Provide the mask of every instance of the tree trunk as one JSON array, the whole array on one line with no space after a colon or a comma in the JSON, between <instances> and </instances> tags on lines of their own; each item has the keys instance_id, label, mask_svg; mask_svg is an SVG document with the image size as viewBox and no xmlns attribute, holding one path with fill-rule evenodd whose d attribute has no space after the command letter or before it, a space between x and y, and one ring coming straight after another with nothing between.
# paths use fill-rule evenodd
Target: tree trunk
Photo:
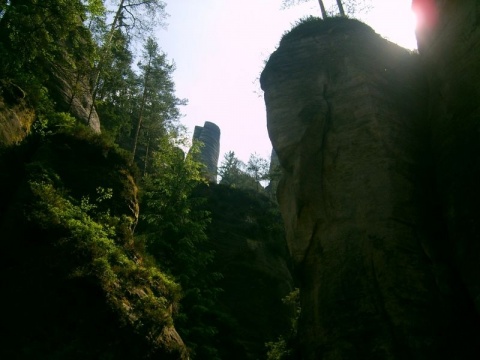
<instances>
[{"instance_id":1,"label":"tree trunk","mask_svg":"<svg viewBox=\"0 0 480 360\"><path fill-rule=\"evenodd\" d=\"M152 61L152 57L150 57L147 69L145 74L144 81L144 86L141 105L137 125L132 152L132 163L135 159L135 157L137 149L139 134L141 127L143 118L143 114L145 106L147 95L147 83L149 79L151 62Z\"/></svg>"},{"instance_id":2,"label":"tree trunk","mask_svg":"<svg viewBox=\"0 0 480 360\"><path fill-rule=\"evenodd\" d=\"M346 16L345 13L342 2L341 0L338 0L336 1L339 9L339 11L341 15L341 16L345 17Z\"/></svg>"},{"instance_id":3,"label":"tree trunk","mask_svg":"<svg viewBox=\"0 0 480 360\"><path fill-rule=\"evenodd\" d=\"M320 7L322 15L323 20L324 19L328 17L328 15L326 11L325 7L322 0L318 0Z\"/></svg>"},{"instance_id":4,"label":"tree trunk","mask_svg":"<svg viewBox=\"0 0 480 360\"><path fill-rule=\"evenodd\" d=\"M104 63L104 59L113 39L113 38L117 24L121 16L125 0L121 0L119 5L109 32L109 35L107 41L104 45L102 55L99 60L99 62L95 70L93 86L92 87L92 104L90 108L88 119L88 124L90 121L94 106L98 90L98 84Z\"/></svg>"},{"instance_id":5,"label":"tree trunk","mask_svg":"<svg viewBox=\"0 0 480 360\"><path fill-rule=\"evenodd\" d=\"M143 176L145 177L147 173L148 165L148 161L150 145L150 138L147 132L147 143L145 156L144 161L144 165Z\"/></svg>"}]
</instances>

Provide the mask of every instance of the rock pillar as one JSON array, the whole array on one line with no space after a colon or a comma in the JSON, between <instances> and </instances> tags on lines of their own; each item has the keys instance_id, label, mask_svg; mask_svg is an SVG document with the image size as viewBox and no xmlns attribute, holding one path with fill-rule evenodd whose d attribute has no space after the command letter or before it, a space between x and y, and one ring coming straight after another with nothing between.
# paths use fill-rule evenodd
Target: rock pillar
<instances>
[{"instance_id":1,"label":"rock pillar","mask_svg":"<svg viewBox=\"0 0 480 360\"><path fill-rule=\"evenodd\" d=\"M210 182L216 183L217 170L220 147L220 129L216 124L206 121L203 127L199 126L195 126L193 137L193 140L199 141L204 144L201 149L199 159L205 166L205 175Z\"/></svg>"},{"instance_id":2,"label":"rock pillar","mask_svg":"<svg viewBox=\"0 0 480 360\"><path fill-rule=\"evenodd\" d=\"M431 141L434 163L438 204L445 224L444 231L448 239L448 248L452 265L458 273L458 287L469 295L463 306L467 312L469 308L476 309L468 316L471 320L470 338L480 347L480 195L479 189L480 177L480 2L475 0L454 1L424 0L413 0L413 7L418 17L417 40L429 87L429 120L431 128Z\"/></svg>"},{"instance_id":3,"label":"rock pillar","mask_svg":"<svg viewBox=\"0 0 480 360\"><path fill-rule=\"evenodd\" d=\"M427 129L422 122L426 100L418 56L382 38L367 26L357 21L344 18L306 21L283 38L278 49L271 55L261 76L261 84L265 94L269 135L284 171L277 193L286 228L288 242L300 280L302 314L299 325L302 359L344 360L350 359L431 359L439 357L442 351L442 334L446 336L450 323L449 303L438 283L448 288L448 273L437 261L438 254L430 250L432 239L427 194L422 190L428 178L425 135Z\"/></svg>"}]
</instances>

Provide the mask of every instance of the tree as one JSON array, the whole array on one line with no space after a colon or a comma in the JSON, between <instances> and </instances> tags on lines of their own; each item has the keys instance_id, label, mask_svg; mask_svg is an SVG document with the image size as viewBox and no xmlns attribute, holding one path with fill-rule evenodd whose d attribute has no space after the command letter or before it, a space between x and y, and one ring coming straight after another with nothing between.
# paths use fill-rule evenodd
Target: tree
<instances>
[{"instance_id":1,"label":"tree","mask_svg":"<svg viewBox=\"0 0 480 360\"><path fill-rule=\"evenodd\" d=\"M151 142L163 136L167 127L175 122L180 116L178 106L183 105L187 102L176 97L174 85L171 75L175 68L173 64L167 62L166 55L160 51L157 42L152 38L148 38L144 46L142 58L138 65L141 71L141 96L139 103L132 149L132 158L135 159L139 143L142 139L148 153ZM148 159L148 155L144 160L144 165ZM142 129L146 131L141 132Z\"/></svg>"},{"instance_id":2,"label":"tree","mask_svg":"<svg viewBox=\"0 0 480 360\"><path fill-rule=\"evenodd\" d=\"M298 288L296 288L281 300L286 305L291 307L293 311L290 329L288 333L280 336L277 341L269 342L265 344L268 350L267 355L267 360L293 360L299 358L298 349L299 340L298 337L298 321L301 313L300 298L300 293Z\"/></svg>"},{"instance_id":3,"label":"tree","mask_svg":"<svg viewBox=\"0 0 480 360\"><path fill-rule=\"evenodd\" d=\"M341 0L336 0L339 11L341 16L345 16L345 12L343 7L342 2Z\"/></svg>"},{"instance_id":4,"label":"tree","mask_svg":"<svg viewBox=\"0 0 480 360\"><path fill-rule=\"evenodd\" d=\"M109 35L118 28L124 28L128 34L140 35L140 38L144 39L144 34L150 34L154 27L158 25L163 25L162 20L166 17L165 8L165 2L161 0L116 0L117 6L115 11L115 16L110 26Z\"/></svg>"},{"instance_id":5,"label":"tree","mask_svg":"<svg viewBox=\"0 0 480 360\"><path fill-rule=\"evenodd\" d=\"M0 22L1 20L5 14L9 6L11 5L9 0L0 0Z\"/></svg>"},{"instance_id":6,"label":"tree","mask_svg":"<svg viewBox=\"0 0 480 360\"><path fill-rule=\"evenodd\" d=\"M199 184L206 183L201 172L202 164L196 161L192 155L197 150L193 149L187 157L181 149L187 140L171 132L159 139L160 145L158 150L153 153L153 163L152 170L144 179L142 202L143 206L143 214L141 218L147 225L147 245L154 257L173 274L181 278L182 285L191 285L192 279L203 265L211 261L212 254L208 253L202 257L197 248L198 244L206 241L205 228L209 221L208 214L201 210L197 199L192 197L193 191Z\"/></svg>"},{"instance_id":7,"label":"tree","mask_svg":"<svg viewBox=\"0 0 480 360\"><path fill-rule=\"evenodd\" d=\"M219 174L221 178L220 184L227 185L234 188L253 189L257 191L261 191L261 181L266 180L269 176L269 162L265 159L261 158L257 153L251 154L247 164L244 163L236 157L234 151L229 151L224 155L224 159L219 168Z\"/></svg>"},{"instance_id":8,"label":"tree","mask_svg":"<svg viewBox=\"0 0 480 360\"><path fill-rule=\"evenodd\" d=\"M60 0L13 0L0 3L0 72L3 82L22 89L32 105L37 106L48 97L46 89L53 76L59 75L72 90L72 98L75 93L80 79L85 79L90 72L94 60L95 48L90 33L83 24L88 9L86 1L74 0L70 1ZM89 81L85 83L87 90Z\"/></svg>"},{"instance_id":9,"label":"tree","mask_svg":"<svg viewBox=\"0 0 480 360\"><path fill-rule=\"evenodd\" d=\"M160 139L159 150L154 152L152 171L144 178L144 190L141 202L143 213L139 227L139 235L145 238L148 252L153 255L160 267L175 277L182 287L183 291L180 313L176 320L176 327L184 340L193 352L201 359L218 359L217 351L214 347L217 330L211 323L211 315L216 309L216 297L219 290L215 285L220 275L209 271L208 266L213 260L214 252L209 250L206 229L210 221L210 214L203 209L204 199L193 191L198 187L207 183L202 174L202 164L196 161L195 154L199 151L198 144L194 144L186 157L180 148L186 145L185 140L171 132Z\"/></svg>"},{"instance_id":10,"label":"tree","mask_svg":"<svg viewBox=\"0 0 480 360\"><path fill-rule=\"evenodd\" d=\"M255 153L251 154L246 169L248 174L255 180L256 184L257 192L260 186L260 181L265 180L268 175L269 171L269 162L265 159L259 156L259 155Z\"/></svg>"},{"instance_id":11,"label":"tree","mask_svg":"<svg viewBox=\"0 0 480 360\"><path fill-rule=\"evenodd\" d=\"M308 1L310 0L283 0L282 6L284 7L282 8L288 8ZM328 17L328 15L324 4L322 0L318 0L322 15L323 19L324 18Z\"/></svg>"},{"instance_id":12,"label":"tree","mask_svg":"<svg viewBox=\"0 0 480 360\"><path fill-rule=\"evenodd\" d=\"M139 78L132 68L133 59L133 55L129 49L128 39L119 29L114 37L114 41L107 56L109 57L108 61L111 65L103 72L98 84L98 88L96 106L97 111L101 119L102 128L102 132L108 135L123 147L131 151L131 146L129 141L137 106L140 90Z\"/></svg>"},{"instance_id":13,"label":"tree","mask_svg":"<svg viewBox=\"0 0 480 360\"><path fill-rule=\"evenodd\" d=\"M108 59L105 55L109 52L112 45L115 33L119 30L124 32L128 38L134 34L139 34L142 40L146 34L150 34L153 29L156 25L161 24L162 19L166 17L165 8L165 3L160 0L118 0L114 16L108 31L105 35L103 43L101 46L100 55L94 70L94 74L92 84L92 95L94 100L96 99L98 90L98 85L102 72L109 66ZM90 110L89 118L93 111L94 101Z\"/></svg>"},{"instance_id":14,"label":"tree","mask_svg":"<svg viewBox=\"0 0 480 360\"><path fill-rule=\"evenodd\" d=\"M229 151L224 155L224 159L221 164L218 171L221 178L220 183L227 185L232 186L238 185L239 181L239 177L246 165L238 159L235 155L234 151Z\"/></svg>"},{"instance_id":15,"label":"tree","mask_svg":"<svg viewBox=\"0 0 480 360\"><path fill-rule=\"evenodd\" d=\"M339 14L344 17L348 15L352 15L361 11L367 10L370 6L369 4L370 0L336 0L336 5L338 9ZM311 0L283 0L282 7L286 8L300 4ZM324 0L318 0L323 19L329 17L329 13L326 9ZM346 7L347 11L344 11Z\"/></svg>"}]
</instances>

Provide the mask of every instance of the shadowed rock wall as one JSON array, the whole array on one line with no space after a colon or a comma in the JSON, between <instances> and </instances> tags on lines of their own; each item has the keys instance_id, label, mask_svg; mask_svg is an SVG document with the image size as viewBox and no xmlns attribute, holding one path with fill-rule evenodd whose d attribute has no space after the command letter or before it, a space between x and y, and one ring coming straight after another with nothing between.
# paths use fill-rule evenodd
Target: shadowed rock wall
<instances>
[{"instance_id":1,"label":"shadowed rock wall","mask_svg":"<svg viewBox=\"0 0 480 360\"><path fill-rule=\"evenodd\" d=\"M265 189L268 195L272 200L276 201L276 194L278 186L278 183L282 173L280 162L276 153L274 149L272 149L270 159L269 174L270 180L268 185Z\"/></svg>"},{"instance_id":2,"label":"shadowed rock wall","mask_svg":"<svg viewBox=\"0 0 480 360\"><path fill-rule=\"evenodd\" d=\"M460 283L467 288L471 301L476 309L476 322L479 323L480 307L480 230L478 224L480 217L480 193L478 186L480 177L480 1L471 0L457 1L436 1L414 0L413 6L425 21L418 24L417 35L419 49L429 84L429 119L431 126L431 138L439 200L449 242L449 252L452 256L452 261L461 278ZM477 343L480 342L477 329Z\"/></svg>"},{"instance_id":3,"label":"shadowed rock wall","mask_svg":"<svg viewBox=\"0 0 480 360\"><path fill-rule=\"evenodd\" d=\"M51 77L47 85L52 96L55 99L58 110L70 113L78 120L87 125L96 133L100 133L100 120L96 109L92 106L93 100L88 79L86 76L79 77L76 75L72 75L72 69L55 64L53 64L49 70Z\"/></svg>"},{"instance_id":4,"label":"shadowed rock wall","mask_svg":"<svg viewBox=\"0 0 480 360\"><path fill-rule=\"evenodd\" d=\"M281 301L293 289L294 285L291 273L291 263L286 245L283 226L277 206L266 197L256 191L229 187L221 184L217 185L211 184L200 189L200 195L207 199L206 208L209 212L212 220L207 229L210 247L215 251L215 256L210 268L213 273L219 272L223 275L217 284L222 290L218 297L217 310L225 315L218 317L217 323L220 358L231 360L249 360L266 359L266 342L277 340L280 335L288 333L291 325L292 309Z\"/></svg>"},{"instance_id":5,"label":"shadowed rock wall","mask_svg":"<svg viewBox=\"0 0 480 360\"><path fill-rule=\"evenodd\" d=\"M199 126L195 126L193 137L193 139L204 143L200 153L200 160L206 167L206 175L209 181L216 183L217 170L220 147L220 131L219 127L215 124L211 122L206 121L203 127Z\"/></svg>"},{"instance_id":6,"label":"shadowed rock wall","mask_svg":"<svg viewBox=\"0 0 480 360\"><path fill-rule=\"evenodd\" d=\"M453 358L464 358L472 349L459 346L471 333L470 328L463 326L471 313L462 309L468 301L456 281L455 271L449 264L445 237L437 236L443 232L432 199L431 186L428 129L426 118L427 90L418 56L383 39L367 26L356 21L344 19L306 22L290 32L270 58L261 76L261 84L265 94L269 135L283 169L283 177L279 184L278 199L284 219L290 251L294 259L300 280L302 316L298 325L303 359L428 359L447 354Z\"/></svg>"}]
</instances>

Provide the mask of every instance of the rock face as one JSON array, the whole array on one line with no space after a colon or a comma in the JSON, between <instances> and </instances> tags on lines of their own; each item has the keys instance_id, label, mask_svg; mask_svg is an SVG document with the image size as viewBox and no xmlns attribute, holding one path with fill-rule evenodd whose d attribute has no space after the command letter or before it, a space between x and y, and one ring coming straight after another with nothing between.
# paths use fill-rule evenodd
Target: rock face
<instances>
[{"instance_id":1,"label":"rock face","mask_svg":"<svg viewBox=\"0 0 480 360\"><path fill-rule=\"evenodd\" d=\"M199 126L195 126L193 137L193 139L202 142L203 146L200 153L200 160L206 167L206 176L210 182L216 183L217 170L220 147L220 129L216 124L206 121L203 127Z\"/></svg>"},{"instance_id":2,"label":"rock face","mask_svg":"<svg viewBox=\"0 0 480 360\"><path fill-rule=\"evenodd\" d=\"M438 188L439 202L448 233L449 251L453 256L452 260L460 274L461 281L466 287L478 314L480 313L480 229L477 224L480 218L480 193L477 188L480 177L480 143L479 139L480 119L480 2L473 0L466 0L461 2L449 1L424 1L414 0L413 6L425 21L420 23L417 32L418 43L429 85L429 119L431 126L431 138L435 169L435 176Z\"/></svg>"},{"instance_id":3,"label":"rock face","mask_svg":"<svg viewBox=\"0 0 480 360\"><path fill-rule=\"evenodd\" d=\"M92 106L93 100L88 78L85 76L72 75L72 69L60 66L57 64L51 64L51 68L49 72L51 73L51 78L48 84L49 91L56 102L58 110L69 113L81 122L87 125L96 133L100 133L100 120L95 108Z\"/></svg>"},{"instance_id":4,"label":"rock face","mask_svg":"<svg viewBox=\"0 0 480 360\"><path fill-rule=\"evenodd\" d=\"M276 200L276 192L278 187L278 183L282 173L281 166L277 155L274 149L272 149L270 158L270 162L269 171L270 181L268 185L265 189L267 193L272 199L272 200Z\"/></svg>"},{"instance_id":5,"label":"rock face","mask_svg":"<svg viewBox=\"0 0 480 360\"><path fill-rule=\"evenodd\" d=\"M295 262L300 282L302 315L299 325L302 359L432 359L446 356L454 359L469 358L478 351L471 340L478 334L478 319L451 263L448 241L443 235L442 218L438 213L431 168L427 114L428 92L419 57L383 39L366 25L347 19L305 21L283 38L277 51L272 54L261 76L261 84L265 94L269 135L283 169L283 176L278 186L278 199L285 223L289 248Z\"/></svg>"},{"instance_id":6,"label":"rock face","mask_svg":"<svg viewBox=\"0 0 480 360\"><path fill-rule=\"evenodd\" d=\"M96 133L100 133L100 123L98 114L93 106L93 100L91 79L93 60L92 54L95 48L91 32L83 23L79 8L77 15L68 15L68 22L58 18L66 9L67 4L57 4L50 6L32 7L29 1L19 0L8 6L2 6L2 17L0 23L0 94L9 107L0 109L2 113L9 112L17 114L8 118L9 124L0 126L9 132L16 131L13 137L20 138L24 137L31 122L16 106L23 102L31 107L41 106L43 110L69 113L78 120L87 125ZM41 101L45 102L46 98L53 103L38 105Z\"/></svg>"}]
</instances>

